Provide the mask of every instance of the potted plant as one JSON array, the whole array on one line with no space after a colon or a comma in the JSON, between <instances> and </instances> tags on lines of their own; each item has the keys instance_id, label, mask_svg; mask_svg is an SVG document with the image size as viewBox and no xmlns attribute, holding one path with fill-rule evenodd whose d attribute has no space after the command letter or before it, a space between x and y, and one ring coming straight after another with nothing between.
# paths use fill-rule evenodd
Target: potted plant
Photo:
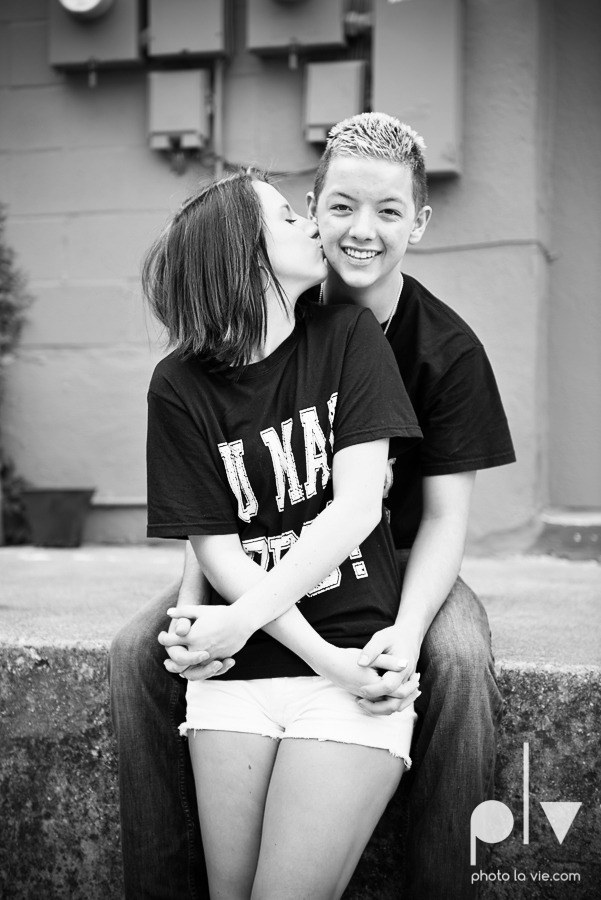
<instances>
[{"instance_id":1,"label":"potted plant","mask_svg":"<svg viewBox=\"0 0 601 900\"><path fill-rule=\"evenodd\" d=\"M32 542L35 546L54 547L75 547L81 544L85 519L95 490L87 488L45 488L25 487L22 492L26 516L30 526Z\"/></svg>"},{"instance_id":2,"label":"potted plant","mask_svg":"<svg viewBox=\"0 0 601 900\"><path fill-rule=\"evenodd\" d=\"M0 546L7 540L12 543L23 543L28 540L27 525L23 517L20 494L23 483L15 472L13 464L7 457L2 438L1 419L1 411L5 382L5 370L14 358L14 354L26 316L26 311L33 299L26 291L26 279L22 272L15 266L14 251L7 246L5 239L6 209L0 203Z\"/></svg>"},{"instance_id":3,"label":"potted plant","mask_svg":"<svg viewBox=\"0 0 601 900\"><path fill-rule=\"evenodd\" d=\"M29 486L17 473L3 446L0 419L0 514L0 543L27 543L31 541L37 546L74 547L81 543L84 522L94 490L87 488L37 488ZM14 251L7 246L5 239L6 210L0 203L0 413L2 401L6 368L12 361L26 317L26 311L33 299L26 291L26 279L22 272L16 268Z\"/></svg>"}]
</instances>

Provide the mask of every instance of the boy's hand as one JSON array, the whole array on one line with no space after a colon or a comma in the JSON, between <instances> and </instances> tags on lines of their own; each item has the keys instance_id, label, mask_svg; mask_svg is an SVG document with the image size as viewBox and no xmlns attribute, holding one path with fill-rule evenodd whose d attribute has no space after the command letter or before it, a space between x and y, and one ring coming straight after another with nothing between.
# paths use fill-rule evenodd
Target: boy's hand
<instances>
[{"instance_id":1,"label":"boy's hand","mask_svg":"<svg viewBox=\"0 0 601 900\"><path fill-rule=\"evenodd\" d=\"M373 686L367 684L362 693L363 700L360 705L377 715L387 715L405 708L419 696L419 675L415 672L419 656L420 645L417 640L412 639L397 626L392 626L375 633L363 649L359 662L360 666L380 668L377 661L383 653L391 656L405 665L400 669L387 671L382 677L381 690L375 690Z\"/></svg>"},{"instance_id":2,"label":"boy's hand","mask_svg":"<svg viewBox=\"0 0 601 900\"><path fill-rule=\"evenodd\" d=\"M326 659L320 664L319 672L335 684L358 698L364 695L364 690L368 687L373 691L374 695L380 697L387 693L383 685L383 678L371 667L362 667L358 665L358 659L362 651L357 648L338 648L331 645L328 650ZM397 662L382 654L376 659L377 667L387 669L391 666L397 667Z\"/></svg>"}]
</instances>

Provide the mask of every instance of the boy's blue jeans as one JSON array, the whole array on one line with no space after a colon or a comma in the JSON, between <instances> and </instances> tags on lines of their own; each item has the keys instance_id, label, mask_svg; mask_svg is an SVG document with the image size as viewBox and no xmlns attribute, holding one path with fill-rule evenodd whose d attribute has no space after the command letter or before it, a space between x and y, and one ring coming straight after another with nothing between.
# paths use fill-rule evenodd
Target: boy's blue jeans
<instances>
[{"instance_id":1,"label":"boy's blue jeans","mask_svg":"<svg viewBox=\"0 0 601 900\"><path fill-rule=\"evenodd\" d=\"M413 768L403 779L408 790L409 828L406 850L406 884L398 887L401 900L457 900L476 897L477 885L471 886L470 847L470 816L477 804L492 797L496 748L496 728L503 704L495 679L488 620L483 606L468 586L459 578L428 631L419 661L422 694L415 704L419 717L412 745ZM193 779L186 742L179 737L177 727L185 715L185 679L169 674L162 665L167 655L156 636L170 624L165 610L176 603L177 584L144 607L116 636L110 651L111 710L118 743L122 844L126 900L209 900L199 828ZM400 553L400 564L405 565L408 553Z\"/></svg>"}]
</instances>

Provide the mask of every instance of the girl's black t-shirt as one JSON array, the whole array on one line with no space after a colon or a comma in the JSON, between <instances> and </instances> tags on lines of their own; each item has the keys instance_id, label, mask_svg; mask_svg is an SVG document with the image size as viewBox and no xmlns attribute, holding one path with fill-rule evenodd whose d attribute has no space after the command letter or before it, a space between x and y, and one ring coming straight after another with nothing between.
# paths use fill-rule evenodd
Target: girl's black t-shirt
<instances>
[{"instance_id":1,"label":"girl's black t-shirt","mask_svg":"<svg viewBox=\"0 0 601 900\"><path fill-rule=\"evenodd\" d=\"M147 451L148 483L148 537L185 538L192 534L239 534L245 552L267 571L276 563L332 499L331 471L334 453L348 446L390 437L390 457L399 457L422 436L390 348L372 312L349 306L321 307L311 304L307 316L298 322L292 334L265 360L224 374L211 372L198 358L183 359L174 351L155 368L148 395L149 411ZM297 605L310 623L328 642L341 647L362 647L374 632L393 623L398 609L400 588L391 533L384 515L379 525L353 553ZM222 677L242 679L313 674L308 664L263 632L256 632L236 656L236 666ZM215 591L210 602L224 603Z\"/></svg>"}]
</instances>

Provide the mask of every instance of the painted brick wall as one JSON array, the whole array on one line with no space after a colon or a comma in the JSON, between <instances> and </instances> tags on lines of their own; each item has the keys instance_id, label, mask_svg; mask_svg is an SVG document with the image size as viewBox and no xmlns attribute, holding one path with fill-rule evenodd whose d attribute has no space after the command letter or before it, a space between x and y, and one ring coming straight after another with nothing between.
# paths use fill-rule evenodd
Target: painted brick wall
<instances>
[{"instance_id":1,"label":"painted brick wall","mask_svg":"<svg viewBox=\"0 0 601 900\"><path fill-rule=\"evenodd\" d=\"M10 450L24 476L39 485L93 485L105 505L97 508L88 528L89 539L135 540L143 537L145 394L150 372L160 353L155 328L142 308L138 280L141 256L169 214L209 170L195 163L180 177L146 145L146 74L141 70L100 72L97 88L89 89L85 74L60 75L47 66L46 0L0 0L0 200L9 204L9 236L36 297L18 358L10 369L3 427ZM542 65L545 36L541 4L537 0L467 1L465 19L464 108L464 168L461 178L433 181L430 194L435 215L420 249L407 256L407 268L467 319L485 343L499 380L519 456L519 464L479 475L472 517L471 540L474 547L511 536L512 545L528 542L536 516L546 499L546 333L548 264L539 244L541 193L539 170L540 111L550 93ZM293 204L302 209L318 154L302 137L302 70L290 70L285 59L261 59L244 51L244 2L235 3L235 53L225 71L225 154L228 160L297 173L280 182ZM424 48L424 65L435 65Z\"/></svg>"}]
</instances>

